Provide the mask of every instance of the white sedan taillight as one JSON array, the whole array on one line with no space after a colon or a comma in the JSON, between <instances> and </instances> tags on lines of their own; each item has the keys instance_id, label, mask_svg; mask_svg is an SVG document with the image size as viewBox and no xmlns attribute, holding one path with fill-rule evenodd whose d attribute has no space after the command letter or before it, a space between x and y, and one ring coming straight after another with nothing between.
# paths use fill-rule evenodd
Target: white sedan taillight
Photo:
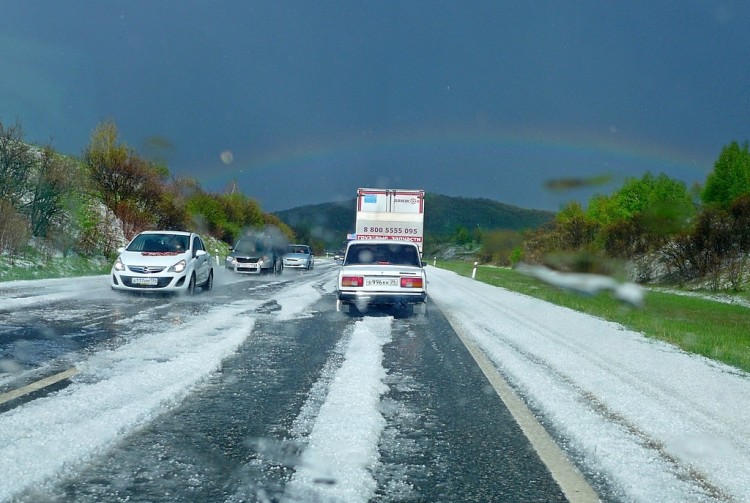
<instances>
[{"instance_id":1,"label":"white sedan taillight","mask_svg":"<svg viewBox=\"0 0 750 503\"><path fill-rule=\"evenodd\" d=\"M362 287L364 284L364 278L361 276L343 276L341 279L341 287Z\"/></svg>"},{"instance_id":2,"label":"white sedan taillight","mask_svg":"<svg viewBox=\"0 0 750 503\"><path fill-rule=\"evenodd\" d=\"M401 277L400 284L402 288L423 288L423 278L419 277Z\"/></svg>"}]
</instances>

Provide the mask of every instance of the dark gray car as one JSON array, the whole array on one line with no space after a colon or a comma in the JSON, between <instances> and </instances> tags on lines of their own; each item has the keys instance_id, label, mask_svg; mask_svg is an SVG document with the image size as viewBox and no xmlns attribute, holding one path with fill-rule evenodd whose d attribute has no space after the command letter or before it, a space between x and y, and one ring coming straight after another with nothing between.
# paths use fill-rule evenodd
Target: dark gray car
<instances>
[{"instance_id":1,"label":"dark gray car","mask_svg":"<svg viewBox=\"0 0 750 503\"><path fill-rule=\"evenodd\" d=\"M226 268L237 273L252 274L265 274L270 273L281 274L284 266L281 253L266 236L257 236L253 235L243 237L239 239L226 259L225 264Z\"/></svg>"}]
</instances>

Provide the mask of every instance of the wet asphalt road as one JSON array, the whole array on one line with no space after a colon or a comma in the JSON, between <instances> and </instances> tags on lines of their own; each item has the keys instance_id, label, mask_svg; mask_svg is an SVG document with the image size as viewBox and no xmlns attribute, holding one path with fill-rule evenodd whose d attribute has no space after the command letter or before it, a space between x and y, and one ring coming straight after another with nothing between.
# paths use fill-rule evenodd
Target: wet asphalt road
<instances>
[{"instance_id":1,"label":"wet asphalt road","mask_svg":"<svg viewBox=\"0 0 750 503\"><path fill-rule=\"evenodd\" d=\"M124 296L89 288L57 300L53 291L45 304L16 308L0 300L0 357L4 363L0 392L65 367L68 363L138 338L149 327L174 324L187 311L196 316L243 297L259 301L253 333L214 375L173 408L124 438L116 446L79 467L49 487L23 495L20 501L283 501L285 486L295 469L301 449L294 432L294 422L324 368L335 358L336 346L357 320L335 312L335 297L329 288L335 268L322 266L308 273L287 272L279 278L218 281L213 292L188 299ZM381 411L386 423L378 448L381 460L373 474L378 486L373 501L484 501L566 501L560 490L441 312L432 306L425 318L396 318L392 324L392 341L383 348L388 390L381 398ZM276 304L264 300L305 280L324 293L305 316L278 320ZM6 403L3 410L20 407L40 393ZM41 394L54 394L56 388Z\"/></svg>"}]
</instances>

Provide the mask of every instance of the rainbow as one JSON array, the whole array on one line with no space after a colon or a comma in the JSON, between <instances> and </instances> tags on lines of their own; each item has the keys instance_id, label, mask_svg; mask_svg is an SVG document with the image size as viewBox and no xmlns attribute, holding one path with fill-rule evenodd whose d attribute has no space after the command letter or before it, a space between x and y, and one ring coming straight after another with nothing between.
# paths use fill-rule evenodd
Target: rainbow
<instances>
[{"instance_id":1,"label":"rainbow","mask_svg":"<svg viewBox=\"0 0 750 503\"><path fill-rule=\"evenodd\" d=\"M346 159L372 153L406 155L429 151L494 151L501 161L502 154L537 153L544 155L561 155L567 158L603 157L644 165L654 165L653 172L663 168L680 169L704 177L714 162L704 154L691 153L664 146L642 142L625 142L613 137L569 133L563 134L541 134L513 132L457 131L432 131L379 135L369 135L312 139L261 152L234 152L235 167L247 170L288 169L328 160Z\"/></svg>"},{"instance_id":2,"label":"rainbow","mask_svg":"<svg viewBox=\"0 0 750 503\"><path fill-rule=\"evenodd\" d=\"M616 132L599 135L571 132L542 134L533 132L494 130L427 130L382 134L370 134L308 138L253 151L229 149L216 153L215 161L222 167L201 172L208 173L217 189L234 180L251 180L245 190L269 203L274 199L273 187L287 187L290 193L299 194L309 202L316 198L305 192L306 175L324 177L331 188L342 200L354 195L356 187L390 184L394 187L418 187L427 191L457 196L485 197L524 207L554 209L573 199L583 203L596 193L609 193L621 186L627 177L640 177L647 172L666 175L684 182L688 187L703 182L713 166L712 153L706 155L639 140L622 140ZM382 166L381 170L374 174L373 166ZM461 185L455 182L461 176Z\"/></svg>"}]
</instances>

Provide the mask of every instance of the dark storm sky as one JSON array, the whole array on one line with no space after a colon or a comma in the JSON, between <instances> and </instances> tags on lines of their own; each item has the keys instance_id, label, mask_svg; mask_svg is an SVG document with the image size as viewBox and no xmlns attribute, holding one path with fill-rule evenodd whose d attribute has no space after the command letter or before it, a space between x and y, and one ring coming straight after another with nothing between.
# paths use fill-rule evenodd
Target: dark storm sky
<instances>
[{"instance_id":1,"label":"dark storm sky","mask_svg":"<svg viewBox=\"0 0 750 503\"><path fill-rule=\"evenodd\" d=\"M704 181L722 147L734 139L743 142L750 137L750 2L629 0L625 1L314 1L105 1L101 0L51 1L0 0L0 119L6 126L20 119L27 141L52 144L60 152L80 155L96 125L109 117L119 125L122 140L143 155L166 160L172 174L196 177L206 190L223 191L232 180L267 211L354 197L356 187L420 188L449 195L484 197L524 207L556 210L569 199L585 202L593 192L608 192L628 176L662 172L690 183ZM547 191L546 180L610 174L612 184L566 192Z\"/></svg>"}]
</instances>

